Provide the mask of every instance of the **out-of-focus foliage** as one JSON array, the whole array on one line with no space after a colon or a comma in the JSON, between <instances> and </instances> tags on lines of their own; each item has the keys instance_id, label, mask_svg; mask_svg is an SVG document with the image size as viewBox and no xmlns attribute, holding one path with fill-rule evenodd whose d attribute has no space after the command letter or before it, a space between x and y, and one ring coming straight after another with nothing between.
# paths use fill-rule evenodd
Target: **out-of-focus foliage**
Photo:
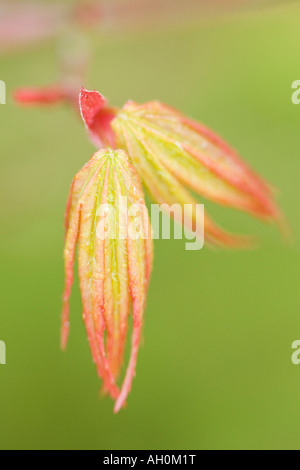
<instances>
[{"instance_id":1,"label":"out-of-focus foliage","mask_svg":"<svg viewBox=\"0 0 300 470\"><path fill-rule=\"evenodd\" d=\"M168 28L175 24L180 25L192 20L197 21L211 16L216 17L237 10L239 11L249 7L258 11L262 8L274 4L274 0L226 0L184 0L124 0L45 0L41 1L33 0L0 0L0 52L10 50L58 35L73 23L77 23L83 27L98 30L110 31L142 29L147 28L153 30L158 27Z\"/></svg>"}]
</instances>

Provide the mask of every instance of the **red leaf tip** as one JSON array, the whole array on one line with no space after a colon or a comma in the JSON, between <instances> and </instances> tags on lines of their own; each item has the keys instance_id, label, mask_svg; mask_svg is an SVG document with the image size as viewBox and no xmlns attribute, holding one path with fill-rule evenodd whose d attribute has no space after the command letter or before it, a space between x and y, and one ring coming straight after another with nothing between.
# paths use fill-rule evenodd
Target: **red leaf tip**
<instances>
[{"instance_id":1,"label":"red leaf tip","mask_svg":"<svg viewBox=\"0 0 300 470\"><path fill-rule=\"evenodd\" d=\"M79 99L79 103L81 115L87 127L89 128L93 125L95 117L99 111L100 111L107 105L107 100L97 91L91 91L81 88Z\"/></svg>"},{"instance_id":2,"label":"red leaf tip","mask_svg":"<svg viewBox=\"0 0 300 470\"><path fill-rule=\"evenodd\" d=\"M36 88L32 87L24 88L19 89L14 92L14 99L18 104L27 105L49 105L64 101L66 98L66 93L63 89L58 86L50 86L48 87Z\"/></svg>"}]
</instances>

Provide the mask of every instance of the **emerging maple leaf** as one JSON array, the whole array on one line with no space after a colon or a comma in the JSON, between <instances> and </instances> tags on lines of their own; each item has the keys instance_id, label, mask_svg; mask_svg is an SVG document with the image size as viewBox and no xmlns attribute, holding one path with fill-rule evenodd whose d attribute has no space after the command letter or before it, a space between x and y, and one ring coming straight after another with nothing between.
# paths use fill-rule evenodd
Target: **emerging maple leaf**
<instances>
[{"instance_id":1,"label":"emerging maple leaf","mask_svg":"<svg viewBox=\"0 0 300 470\"><path fill-rule=\"evenodd\" d=\"M192 230L196 230L196 213L197 199L191 194L194 192L205 198L222 205L241 210L264 221L281 223L282 217L269 185L250 168L229 145L205 126L187 117L178 111L157 101L150 102L142 105L129 101L122 109L108 108L106 101L97 91L81 90L80 102L90 102L89 119L84 119L94 143L107 141L112 145L123 150L127 153L140 176L145 187L154 201L171 207L175 204L191 208L188 218L186 210L184 220L178 220ZM250 242L249 238L228 233L215 224L206 214L205 221L205 238L210 244L232 247L246 246ZM91 108L95 109L94 114Z\"/></svg>"},{"instance_id":2,"label":"emerging maple leaf","mask_svg":"<svg viewBox=\"0 0 300 470\"><path fill-rule=\"evenodd\" d=\"M73 278L73 269L77 242L80 286L83 306L83 316L89 340L93 358L105 388L116 402L115 412L119 411L124 404L130 390L135 371L147 290L152 266L152 244L150 224L141 186L138 176L125 153L109 149L97 152L76 176L72 185L66 211L65 271L66 277L62 326L62 348L66 347L69 328L69 300ZM131 304L133 315L133 327L131 352L129 364L121 390L116 386L124 355Z\"/></svg>"}]
</instances>

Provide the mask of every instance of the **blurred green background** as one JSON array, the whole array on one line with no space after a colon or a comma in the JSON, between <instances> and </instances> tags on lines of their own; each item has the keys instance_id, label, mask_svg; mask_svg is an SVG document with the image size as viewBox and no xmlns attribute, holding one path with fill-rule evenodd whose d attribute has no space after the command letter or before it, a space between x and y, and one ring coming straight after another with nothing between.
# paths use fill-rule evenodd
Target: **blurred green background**
<instances>
[{"instance_id":1,"label":"blurred green background","mask_svg":"<svg viewBox=\"0 0 300 470\"><path fill-rule=\"evenodd\" d=\"M300 107L291 103L291 83L300 78L300 7L296 4L203 20L182 28L99 36L94 42L95 56L87 86L101 90L117 106L130 98L141 102L152 99L161 99L211 126L235 146L249 162L279 189L280 202L290 222L294 235L292 246L283 243L275 228L262 225L240 213L208 205L214 217L228 229L259 235L262 247L251 252L184 251L184 241L156 241L154 271L147 306L144 344L140 351L137 373L127 409L114 417L112 401L98 397L99 381L91 359L81 315L80 297L76 278L71 303L71 334L67 353L59 350L60 311L63 282L63 215L68 189L74 174L95 151L87 139L83 124L69 108L19 109L9 97L7 105L0 107L1 139L0 210L1 302L0 339L7 343L7 366L0 366L0 449L300 449L300 366L291 365L292 342L300 337L300 220L299 215L300 133ZM56 78L56 44L49 42L31 50L0 58L1 79L6 81L9 94L18 86L48 84Z\"/></svg>"}]
</instances>

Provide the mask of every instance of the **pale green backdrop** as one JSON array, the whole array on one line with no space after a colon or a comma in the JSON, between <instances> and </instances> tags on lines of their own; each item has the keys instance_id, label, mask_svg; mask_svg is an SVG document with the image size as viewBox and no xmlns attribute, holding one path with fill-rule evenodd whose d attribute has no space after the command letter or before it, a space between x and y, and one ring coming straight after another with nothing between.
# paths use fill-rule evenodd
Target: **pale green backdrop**
<instances>
[{"instance_id":1,"label":"pale green backdrop","mask_svg":"<svg viewBox=\"0 0 300 470\"><path fill-rule=\"evenodd\" d=\"M210 251L186 252L183 241L156 241L154 271L147 306L144 344L140 352L137 373L127 409L114 417L112 401L98 398L99 383L91 358L82 322L77 277L71 304L71 333L68 351L63 354L59 348L60 309L63 284L63 213L69 185L75 173L94 152L79 118L67 108L25 110L17 108L9 97L7 105L0 107L1 164L0 185L1 232L0 236L1 282L0 338L7 345L7 366L0 366L0 449L277 449L300 448L300 368L291 363L291 343L300 337L300 219L299 215L300 133L300 107L291 103L291 83L300 78L300 8L296 5L202 21L183 28L100 36L94 43L95 54L88 85L101 91L117 106L130 98L141 102L152 99L161 99L211 126L233 144L249 162L279 189L279 198L294 233L294 244L284 244L276 230L235 212L207 204L218 221L230 230L258 234L262 245L257 251L243 252ZM50 42L28 51L0 58L0 78L6 81L9 94L18 86L50 83L56 76L56 45Z\"/></svg>"}]
</instances>

